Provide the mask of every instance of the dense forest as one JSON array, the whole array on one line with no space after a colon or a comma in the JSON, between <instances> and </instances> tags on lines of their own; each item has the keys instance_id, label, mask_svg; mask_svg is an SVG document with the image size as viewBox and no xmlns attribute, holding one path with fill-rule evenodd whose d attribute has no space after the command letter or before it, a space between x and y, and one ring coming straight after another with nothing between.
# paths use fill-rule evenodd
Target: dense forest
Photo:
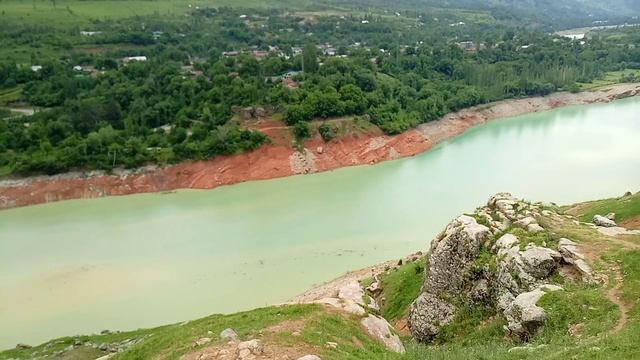
<instances>
[{"instance_id":1,"label":"dense forest","mask_svg":"<svg viewBox=\"0 0 640 360\"><path fill-rule=\"evenodd\" d=\"M94 22L88 26L59 27L11 23L0 24L0 44L7 49L28 45L29 57L3 52L0 62L0 89L21 89L23 101L42 110L31 116L16 116L6 110L0 111L0 168L4 174L58 173L74 169L111 169L115 167L134 167L149 163L167 164L186 159L203 159L250 150L270 141L266 136L243 125L240 111L246 107L259 108L293 126L298 139L311 135L307 122L341 116L361 116L389 134L399 133L424 122L435 120L448 112L501 99L547 94L560 90L578 91L577 83L588 83L610 71L640 68L640 37L630 29L623 40L596 36L580 41L493 21L473 21L454 12L440 18L414 11L387 15L381 13L305 16L272 10L194 9L184 18L153 16ZM331 129L319 128L325 139L330 140Z\"/></svg>"}]
</instances>

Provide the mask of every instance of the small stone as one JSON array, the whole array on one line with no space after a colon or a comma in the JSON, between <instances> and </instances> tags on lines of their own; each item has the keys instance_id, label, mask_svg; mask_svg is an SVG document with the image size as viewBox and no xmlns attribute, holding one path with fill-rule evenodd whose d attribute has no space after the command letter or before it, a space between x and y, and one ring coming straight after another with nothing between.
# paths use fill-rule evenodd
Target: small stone
<instances>
[{"instance_id":1,"label":"small stone","mask_svg":"<svg viewBox=\"0 0 640 360\"><path fill-rule=\"evenodd\" d=\"M21 350L28 349L32 348L32 346L27 344L22 343L18 343L16 346L16 349Z\"/></svg>"},{"instance_id":2,"label":"small stone","mask_svg":"<svg viewBox=\"0 0 640 360\"><path fill-rule=\"evenodd\" d=\"M299 360L321 360L321 358L319 356L315 355L306 355L296 359Z\"/></svg>"},{"instance_id":3,"label":"small stone","mask_svg":"<svg viewBox=\"0 0 640 360\"><path fill-rule=\"evenodd\" d=\"M336 349L338 345L336 342L328 342L327 341L326 346L330 348Z\"/></svg>"},{"instance_id":4,"label":"small stone","mask_svg":"<svg viewBox=\"0 0 640 360\"><path fill-rule=\"evenodd\" d=\"M204 337L199 339L194 343L198 346L201 346L207 344L212 341L212 339L207 337Z\"/></svg>"},{"instance_id":5,"label":"small stone","mask_svg":"<svg viewBox=\"0 0 640 360\"><path fill-rule=\"evenodd\" d=\"M531 232L532 233L536 233L544 231L544 228L538 224L536 223L532 223L527 226L527 231Z\"/></svg>"},{"instance_id":6,"label":"small stone","mask_svg":"<svg viewBox=\"0 0 640 360\"><path fill-rule=\"evenodd\" d=\"M231 341L237 341L239 340L239 336L237 334L233 329L229 328L225 329L220 333L220 338L223 339Z\"/></svg>"},{"instance_id":7,"label":"small stone","mask_svg":"<svg viewBox=\"0 0 640 360\"><path fill-rule=\"evenodd\" d=\"M608 213L605 217L610 220L615 221L615 218L616 214L612 212L610 213Z\"/></svg>"},{"instance_id":8,"label":"small stone","mask_svg":"<svg viewBox=\"0 0 640 360\"><path fill-rule=\"evenodd\" d=\"M237 348L239 357L243 357L242 354L249 354L258 355L262 354L263 350L263 347L260 341L255 339L245 341L238 344Z\"/></svg>"},{"instance_id":9,"label":"small stone","mask_svg":"<svg viewBox=\"0 0 640 360\"><path fill-rule=\"evenodd\" d=\"M107 351L109 348L108 344L104 343L101 343L98 348L101 351Z\"/></svg>"}]
</instances>

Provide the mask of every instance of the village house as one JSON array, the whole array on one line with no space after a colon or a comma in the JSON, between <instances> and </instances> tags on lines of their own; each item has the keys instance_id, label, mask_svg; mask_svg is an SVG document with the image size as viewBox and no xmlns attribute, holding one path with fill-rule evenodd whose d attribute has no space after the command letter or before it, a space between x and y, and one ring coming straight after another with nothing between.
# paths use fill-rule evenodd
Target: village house
<instances>
[{"instance_id":1,"label":"village house","mask_svg":"<svg viewBox=\"0 0 640 360\"><path fill-rule=\"evenodd\" d=\"M132 56L130 57L126 57L122 59L122 62L125 64L129 63L134 61L139 62L147 61L147 57L145 56Z\"/></svg>"},{"instance_id":2,"label":"village house","mask_svg":"<svg viewBox=\"0 0 640 360\"><path fill-rule=\"evenodd\" d=\"M486 48L485 44L483 43L477 44L472 41L461 41L463 42L458 42L456 45L461 49L467 52L474 53L478 51Z\"/></svg>"}]
</instances>

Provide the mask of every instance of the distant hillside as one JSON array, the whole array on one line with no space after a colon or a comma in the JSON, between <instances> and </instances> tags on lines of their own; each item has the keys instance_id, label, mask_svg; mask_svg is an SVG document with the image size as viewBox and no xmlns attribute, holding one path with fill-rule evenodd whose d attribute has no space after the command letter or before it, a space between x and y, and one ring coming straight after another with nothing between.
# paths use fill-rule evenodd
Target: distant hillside
<instances>
[{"instance_id":1,"label":"distant hillside","mask_svg":"<svg viewBox=\"0 0 640 360\"><path fill-rule=\"evenodd\" d=\"M591 25L598 24L602 21L613 24L632 20L640 15L640 2L632 0L613 0L605 2L594 0L400 0L393 2L388 2L384 0L332 0L344 4L357 4L361 6L368 6L383 7L391 9L420 10L427 12L433 8L464 9L490 11L496 19L514 23L518 25L537 25L556 29Z\"/></svg>"}]
</instances>

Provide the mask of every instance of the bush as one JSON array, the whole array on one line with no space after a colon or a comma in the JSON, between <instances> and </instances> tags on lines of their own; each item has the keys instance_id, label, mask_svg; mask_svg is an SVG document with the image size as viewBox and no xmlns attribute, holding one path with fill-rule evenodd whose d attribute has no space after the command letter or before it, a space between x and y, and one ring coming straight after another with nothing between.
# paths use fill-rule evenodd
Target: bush
<instances>
[{"instance_id":1,"label":"bush","mask_svg":"<svg viewBox=\"0 0 640 360\"><path fill-rule=\"evenodd\" d=\"M308 106L302 105L290 105L285 109L284 114L284 120L287 125L291 126L311 119L313 115Z\"/></svg>"},{"instance_id":2,"label":"bush","mask_svg":"<svg viewBox=\"0 0 640 360\"><path fill-rule=\"evenodd\" d=\"M322 138L325 142L328 142L335 138L337 134L337 128L325 122L319 126L318 130Z\"/></svg>"},{"instance_id":3,"label":"bush","mask_svg":"<svg viewBox=\"0 0 640 360\"><path fill-rule=\"evenodd\" d=\"M294 135L297 140L302 140L310 137L312 132L311 127L307 122L299 122L294 126L293 131Z\"/></svg>"}]
</instances>

